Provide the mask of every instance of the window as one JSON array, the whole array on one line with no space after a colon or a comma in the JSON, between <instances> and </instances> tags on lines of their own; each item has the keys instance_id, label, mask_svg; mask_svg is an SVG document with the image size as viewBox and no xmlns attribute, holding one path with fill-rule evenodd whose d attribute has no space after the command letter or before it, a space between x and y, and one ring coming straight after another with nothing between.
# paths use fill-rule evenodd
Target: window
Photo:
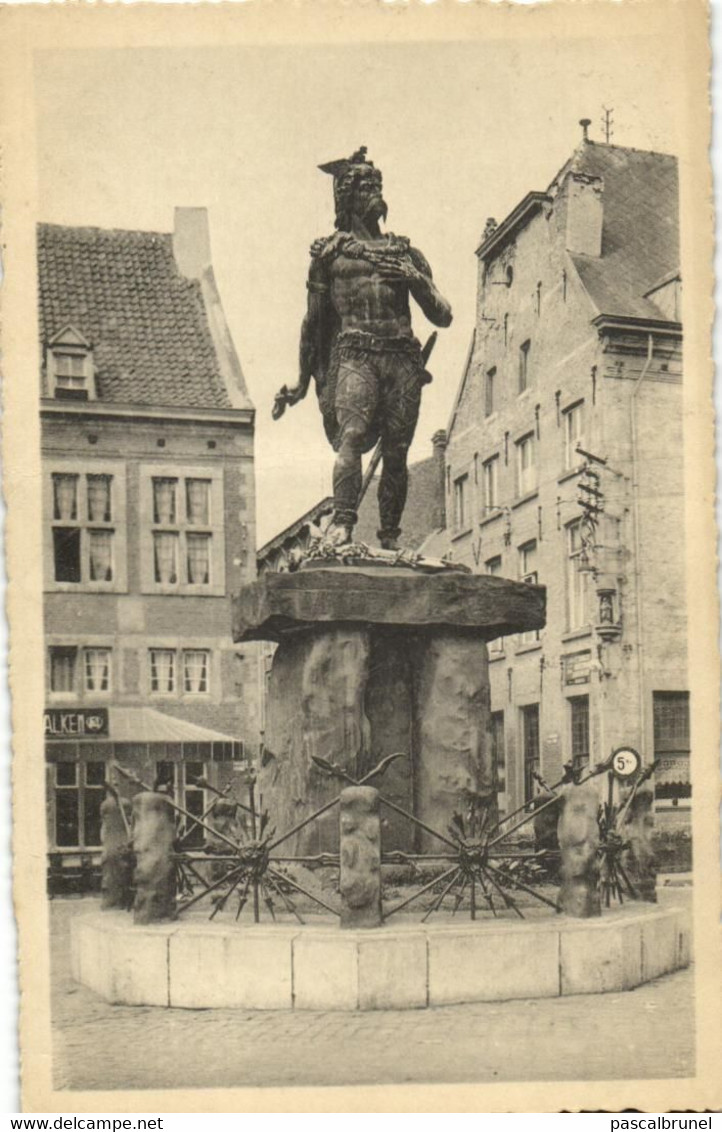
<instances>
[{"instance_id":1,"label":"window","mask_svg":"<svg viewBox=\"0 0 722 1132\"><path fill-rule=\"evenodd\" d=\"M587 626L589 621L588 573L580 568L584 565L584 545L581 520L577 520L566 527L567 543L566 576L567 626L569 630L579 629Z\"/></svg>"},{"instance_id":2,"label":"window","mask_svg":"<svg viewBox=\"0 0 722 1132\"><path fill-rule=\"evenodd\" d=\"M50 657L50 692L55 693L76 694L76 663L77 651L75 647L51 647L49 651Z\"/></svg>"},{"instance_id":3,"label":"window","mask_svg":"<svg viewBox=\"0 0 722 1132\"><path fill-rule=\"evenodd\" d=\"M110 522L112 518L112 508L111 497L112 475L87 474L86 478L87 496L87 511L90 521L103 523Z\"/></svg>"},{"instance_id":4,"label":"window","mask_svg":"<svg viewBox=\"0 0 722 1132\"><path fill-rule=\"evenodd\" d=\"M571 757L575 769L579 769L588 765L590 756L589 696L585 695L569 698L571 745Z\"/></svg>"},{"instance_id":5,"label":"window","mask_svg":"<svg viewBox=\"0 0 722 1132\"><path fill-rule=\"evenodd\" d=\"M204 787L199 783L206 778L206 765L202 762L175 763L168 760L156 763L156 788L164 788L176 804L195 817L202 818L207 808ZM183 848L188 849L196 849L202 847L205 833L202 827L185 818L181 818L181 828L183 832Z\"/></svg>"},{"instance_id":6,"label":"window","mask_svg":"<svg viewBox=\"0 0 722 1132\"><path fill-rule=\"evenodd\" d=\"M57 399L83 401L95 398L96 393L95 389L93 359L90 345L80 332L67 325L62 331L55 335L48 345L45 358L46 362L48 393Z\"/></svg>"},{"instance_id":7,"label":"window","mask_svg":"<svg viewBox=\"0 0 722 1132\"><path fill-rule=\"evenodd\" d=\"M80 583L82 575L81 566L81 533L80 528L53 527L53 533L54 575L56 582Z\"/></svg>"},{"instance_id":8,"label":"window","mask_svg":"<svg viewBox=\"0 0 722 1132\"><path fill-rule=\"evenodd\" d=\"M207 695L211 689L211 650L203 648L181 650L180 655L175 648L151 648L149 652L150 693L158 695Z\"/></svg>"},{"instance_id":9,"label":"window","mask_svg":"<svg viewBox=\"0 0 722 1132\"><path fill-rule=\"evenodd\" d=\"M506 771L504 725L504 711L492 712L490 717L491 741L491 753L494 781L497 795L504 795L506 791ZM504 813L500 805L500 816Z\"/></svg>"},{"instance_id":10,"label":"window","mask_svg":"<svg viewBox=\"0 0 722 1132\"><path fill-rule=\"evenodd\" d=\"M516 445L517 453L517 493L520 498L525 496L537 489L537 476L535 438L533 432L518 441Z\"/></svg>"},{"instance_id":11,"label":"window","mask_svg":"<svg viewBox=\"0 0 722 1132\"><path fill-rule=\"evenodd\" d=\"M116 529L114 521L114 476L107 474L52 471L50 479L51 496L52 580L56 583L69 583L76 585L91 583L112 584L116 578Z\"/></svg>"},{"instance_id":12,"label":"window","mask_svg":"<svg viewBox=\"0 0 722 1132\"><path fill-rule=\"evenodd\" d=\"M85 648L84 652L85 690L88 693L109 692L111 684L111 653L109 649L103 648Z\"/></svg>"},{"instance_id":13,"label":"window","mask_svg":"<svg viewBox=\"0 0 722 1132\"><path fill-rule=\"evenodd\" d=\"M95 848L101 846L101 807L105 794L105 762L90 762L82 764L74 762L57 762L55 766L55 844L60 848L74 847Z\"/></svg>"},{"instance_id":14,"label":"window","mask_svg":"<svg viewBox=\"0 0 722 1132\"><path fill-rule=\"evenodd\" d=\"M488 517L489 513L498 508L498 455L489 460L485 461L482 466L483 501L484 511L484 517Z\"/></svg>"},{"instance_id":15,"label":"window","mask_svg":"<svg viewBox=\"0 0 722 1132\"><path fill-rule=\"evenodd\" d=\"M580 402L564 411L563 416L564 438L564 470L568 471L577 467L580 462L580 457L576 450L577 444L583 444L583 402Z\"/></svg>"},{"instance_id":16,"label":"window","mask_svg":"<svg viewBox=\"0 0 722 1132\"><path fill-rule=\"evenodd\" d=\"M206 808L205 799L205 791L198 781L205 778L205 765L201 762L189 762L181 765L178 769L182 772L183 788L183 804L185 809L195 817L202 818ZM203 828L188 822L188 835L183 844L188 848L198 848L203 845L204 835Z\"/></svg>"},{"instance_id":17,"label":"window","mask_svg":"<svg viewBox=\"0 0 722 1132\"><path fill-rule=\"evenodd\" d=\"M187 553L187 582L206 585L210 582L210 534L192 534L188 533L186 541Z\"/></svg>"},{"instance_id":18,"label":"window","mask_svg":"<svg viewBox=\"0 0 722 1132\"><path fill-rule=\"evenodd\" d=\"M494 576L500 576L502 572L502 557L499 555L488 559L485 563L485 573ZM504 637L498 637L490 642L490 653L504 653Z\"/></svg>"},{"instance_id":19,"label":"window","mask_svg":"<svg viewBox=\"0 0 722 1132\"><path fill-rule=\"evenodd\" d=\"M537 560L537 540L531 540L519 547L518 554L519 576L521 582L537 585L538 581ZM519 635L519 645L534 643L540 639L540 630L529 630Z\"/></svg>"},{"instance_id":20,"label":"window","mask_svg":"<svg viewBox=\"0 0 722 1132\"><path fill-rule=\"evenodd\" d=\"M542 282L538 281L536 288L536 313L537 317L541 315L542 292Z\"/></svg>"},{"instance_id":21,"label":"window","mask_svg":"<svg viewBox=\"0 0 722 1132\"><path fill-rule=\"evenodd\" d=\"M209 692L209 670L210 654L208 650L187 650L183 652L184 692L192 694L203 694Z\"/></svg>"},{"instance_id":22,"label":"window","mask_svg":"<svg viewBox=\"0 0 722 1132\"><path fill-rule=\"evenodd\" d=\"M519 572L521 581L530 584L537 584L538 580L537 567L537 545L536 540L532 540L522 545L519 549Z\"/></svg>"},{"instance_id":23,"label":"window","mask_svg":"<svg viewBox=\"0 0 722 1132\"><path fill-rule=\"evenodd\" d=\"M524 763L524 802L530 801L536 794L536 782L533 773L539 773L540 767L539 726L539 704L531 704L521 708L522 742L522 747Z\"/></svg>"},{"instance_id":24,"label":"window","mask_svg":"<svg viewBox=\"0 0 722 1132\"><path fill-rule=\"evenodd\" d=\"M225 585L223 535L223 480L221 471L207 472L165 468L160 475L156 467L141 468L141 508L146 518L148 534L141 546L143 588L145 592L191 587L199 593L223 594Z\"/></svg>"},{"instance_id":25,"label":"window","mask_svg":"<svg viewBox=\"0 0 722 1132\"><path fill-rule=\"evenodd\" d=\"M677 805L680 799L691 797L690 768L690 732L689 693L685 691L653 692L654 758L660 760L655 776L655 799Z\"/></svg>"},{"instance_id":26,"label":"window","mask_svg":"<svg viewBox=\"0 0 722 1132\"><path fill-rule=\"evenodd\" d=\"M493 367L487 371L485 379L485 417L491 416L495 410L495 393L496 367Z\"/></svg>"},{"instance_id":27,"label":"window","mask_svg":"<svg viewBox=\"0 0 722 1132\"><path fill-rule=\"evenodd\" d=\"M189 478L186 481L186 514L188 523L194 525L208 525L210 521L210 497L211 481L207 479Z\"/></svg>"},{"instance_id":28,"label":"window","mask_svg":"<svg viewBox=\"0 0 722 1132\"><path fill-rule=\"evenodd\" d=\"M176 655L173 649L150 649L150 685L152 693L161 694L174 694L176 690L176 676L175 672L176 662Z\"/></svg>"},{"instance_id":29,"label":"window","mask_svg":"<svg viewBox=\"0 0 722 1132\"><path fill-rule=\"evenodd\" d=\"M55 381L55 397L70 399L87 399L87 386L86 355L56 350L52 353Z\"/></svg>"},{"instance_id":30,"label":"window","mask_svg":"<svg viewBox=\"0 0 722 1132\"><path fill-rule=\"evenodd\" d=\"M156 582L174 584L178 583L178 556L179 534L171 532L157 532L153 533L154 559L154 577Z\"/></svg>"},{"instance_id":31,"label":"window","mask_svg":"<svg viewBox=\"0 0 722 1132\"><path fill-rule=\"evenodd\" d=\"M519 362L518 389L519 393L523 392L528 388L529 382L529 370L530 340L526 340L519 348Z\"/></svg>"},{"instance_id":32,"label":"window","mask_svg":"<svg viewBox=\"0 0 722 1132\"><path fill-rule=\"evenodd\" d=\"M468 484L469 478L467 473L454 480L454 524L456 532L465 530L467 526L467 500Z\"/></svg>"}]
</instances>

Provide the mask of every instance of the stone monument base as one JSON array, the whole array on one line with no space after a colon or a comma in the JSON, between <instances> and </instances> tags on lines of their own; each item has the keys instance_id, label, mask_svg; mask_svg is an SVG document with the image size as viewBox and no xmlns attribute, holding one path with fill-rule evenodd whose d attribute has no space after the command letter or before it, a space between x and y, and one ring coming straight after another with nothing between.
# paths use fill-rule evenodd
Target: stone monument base
<instances>
[{"instance_id":1,"label":"stone monument base","mask_svg":"<svg viewBox=\"0 0 722 1132\"><path fill-rule=\"evenodd\" d=\"M561 917L485 923L442 922L424 925L412 920L377 929L339 931L334 922L240 926L196 921L137 926L121 912L103 912L74 919L71 946L74 978L110 1003L190 1008L235 1008L269 1010L339 1010L408 1009L462 1003L565 996L627 990L687 965L690 960L690 932L687 912L679 907L664 909L626 905L592 921Z\"/></svg>"},{"instance_id":2,"label":"stone monument base","mask_svg":"<svg viewBox=\"0 0 722 1132\"><path fill-rule=\"evenodd\" d=\"M432 571L373 563L340 564L321 560L311 568L288 574L268 573L243 588L233 603L233 637L236 642L266 640L277 643L269 680L265 737L257 787L278 834L291 830L338 794L339 779L329 779L316 760L336 765L352 781L360 782L380 761L392 754L403 754L374 785L397 809L381 806L381 826L385 850L438 852L439 842L427 827L445 834L456 811L496 805L490 726L487 640L544 626L545 592L543 587L451 570ZM338 851L338 819L333 812L304 827L285 843L287 852L309 855ZM399 815L398 808L412 814L425 827Z\"/></svg>"}]
</instances>

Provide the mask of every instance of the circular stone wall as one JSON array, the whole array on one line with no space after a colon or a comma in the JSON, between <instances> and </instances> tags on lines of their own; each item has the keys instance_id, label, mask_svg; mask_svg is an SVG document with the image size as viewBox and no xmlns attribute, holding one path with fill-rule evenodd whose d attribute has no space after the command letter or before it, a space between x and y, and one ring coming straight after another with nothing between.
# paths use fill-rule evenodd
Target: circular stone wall
<instances>
[{"instance_id":1,"label":"circular stone wall","mask_svg":"<svg viewBox=\"0 0 722 1132\"><path fill-rule=\"evenodd\" d=\"M345 1010L404 1009L457 1003L595 993L629 989L688 964L690 946L687 914L680 908L659 909L638 904L607 912L599 919L575 920L560 916L522 922L404 924L369 930L343 931L334 925L226 925L197 920L135 927L129 914L107 911L74 919L71 946L74 978L112 1003L193 1008L236 1007L251 1009Z\"/></svg>"}]
</instances>

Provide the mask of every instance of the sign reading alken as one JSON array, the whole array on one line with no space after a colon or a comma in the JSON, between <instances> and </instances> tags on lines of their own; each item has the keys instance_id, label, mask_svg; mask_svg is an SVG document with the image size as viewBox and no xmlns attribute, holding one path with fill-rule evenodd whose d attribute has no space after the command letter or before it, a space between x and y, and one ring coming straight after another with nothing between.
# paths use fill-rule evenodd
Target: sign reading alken
<instances>
[{"instance_id":1,"label":"sign reading alken","mask_svg":"<svg viewBox=\"0 0 722 1132\"><path fill-rule=\"evenodd\" d=\"M108 708L68 709L46 709L44 713L44 729L45 737L49 739L60 739L108 736L109 732Z\"/></svg>"}]
</instances>

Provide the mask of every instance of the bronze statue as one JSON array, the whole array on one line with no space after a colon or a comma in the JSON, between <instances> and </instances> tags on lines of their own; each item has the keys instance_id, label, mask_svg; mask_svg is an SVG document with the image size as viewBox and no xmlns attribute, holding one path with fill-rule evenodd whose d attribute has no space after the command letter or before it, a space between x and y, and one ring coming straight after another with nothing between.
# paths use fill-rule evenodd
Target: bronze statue
<instances>
[{"instance_id":1,"label":"bronze statue","mask_svg":"<svg viewBox=\"0 0 722 1132\"><path fill-rule=\"evenodd\" d=\"M334 177L335 232L313 243L308 280L308 307L301 331L299 382L290 389L284 386L276 396L273 415L277 420L286 407L304 399L313 376L327 436L337 454L333 473L334 513L325 541L334 547L350 543L362 490L362 455L378 443L383 463L378 494L380 518L379 540L382 548L397 549L407 490L407 455L417 423L422 386L431 380L420 344L412 334L409 295L413 296L427 318L437 326L447 327L452 321L451 308L435 287L427 260L406 238L380 232L379 222L387 216L380 171L367 159L365 146L350 157L318 167Z\"/></svg>"}]
</instances>

